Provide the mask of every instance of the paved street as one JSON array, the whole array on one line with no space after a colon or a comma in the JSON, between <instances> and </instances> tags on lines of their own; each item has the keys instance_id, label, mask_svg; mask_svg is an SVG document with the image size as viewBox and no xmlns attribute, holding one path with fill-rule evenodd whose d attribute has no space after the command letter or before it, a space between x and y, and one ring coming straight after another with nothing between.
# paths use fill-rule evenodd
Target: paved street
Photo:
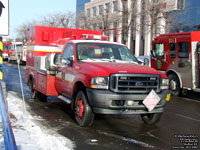
<instances>
[{"instance_id":1,"label":"paved street","mask_svg":"<svg viewBox=\"0 0 200 150\"><path fill-rule=\"evenodd\" d=\"M73 119L69 106L59 100L55 97L50 97L46 103L38 100L34 100L30 99L30 92L25 83L23 83L26 102L28 106L28 110L34 115L42 117L41 123L48 127L51 130L57 131L61 135L65 136L75 142L77 150L89 149L102 150L113 149L120 150L125 149L129 150L138 149L162 149L166 150L171 149L183 149L183 147L190 149L197 149L197 144L199 145L198 141L200 137L199 126L200 128L200 93L189 92L187 97L172 97L166 108L161 120L157 125L151 126L145 125L142 121L139 116L128 115L96 115L94 123L92 127L83 128L78 126ZM20 87L18 73L16 64L9 64L5 64L8 70L7 73L4 69L4 80L6 83L8 91L13 91L18 93L19 97L21 97ZM23 82L25 77L25 66L22 66L21 72Z\"/></svg>"}]
</instances>

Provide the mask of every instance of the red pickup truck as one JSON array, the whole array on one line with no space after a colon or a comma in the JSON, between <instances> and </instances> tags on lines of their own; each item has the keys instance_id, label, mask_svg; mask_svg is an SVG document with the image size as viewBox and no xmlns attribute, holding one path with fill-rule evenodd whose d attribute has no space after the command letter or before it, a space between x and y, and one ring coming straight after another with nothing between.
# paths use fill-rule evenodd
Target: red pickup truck
<instances>
[{"instance_id":1,"label":"red pickup truck","mask_svg":"<svg viewBox=\"0 0 200 150\"><path fill-rule=\"evenodd\" d=\"M36 26L33 30L35 33L34 37L43 35L43 41L29 41L31 44L27 46L26 81L31 90L32 98L36 98L44 100L48 96L56 96L67 103L70 104L73 111L76 122L81 126L88 126L92 125L96 113L101 114L139 114L144 122L148 124L153 124L159 121L164 109L164 107L170 98L168 80L166 75L152 68L139 64L137 59L132 54L125 45L122 44L105 41L106 37L102 36L102 32L98 31L71 29L43 27ZM51 33L54 35L63 35L61 36L57 36L56 44L51 41L56 39L51 37ZM47 46L42 42L48 42L50 44Z\"/></svg>"}]
</instances>

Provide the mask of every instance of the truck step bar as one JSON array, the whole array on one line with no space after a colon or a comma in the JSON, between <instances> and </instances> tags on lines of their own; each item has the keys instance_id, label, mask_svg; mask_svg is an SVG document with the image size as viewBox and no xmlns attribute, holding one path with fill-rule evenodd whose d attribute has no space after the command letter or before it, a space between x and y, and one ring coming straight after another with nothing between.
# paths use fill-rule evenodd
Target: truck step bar
<instances>
[{"instance_id":1,"label":"truck step bar","mask_svg":"<svg viewBox=\"0 0 200 150\"><path fill-rule=\"evenodd\" d=\"M200 92L200 88L195 88L197 89L193 89L193 91L198 92Z\"/></svg>"},{"instance_id":2,"label":"truck step bar","mask_svg":"<svg viewBox=\"0 0 200 150\"><path fill-rule=\"evenodd\" d=\"M61 95L59 95L58 98L62 100L68 104L71 104L72 100L68 98Z\"/></svg>"}]
</instances>

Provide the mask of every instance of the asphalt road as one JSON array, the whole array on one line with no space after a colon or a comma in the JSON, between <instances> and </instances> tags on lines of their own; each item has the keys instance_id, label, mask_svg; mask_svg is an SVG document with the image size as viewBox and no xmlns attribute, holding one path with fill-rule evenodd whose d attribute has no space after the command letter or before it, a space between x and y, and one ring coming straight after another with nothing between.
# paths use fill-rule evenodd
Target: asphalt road
<instances>
[{"instance_id":1,"label":"asphalt road","mask_svg":"<svg viewBox=\"0 0 200 150\"><path fill-rule=\"evenodd\" d=\"M147 125L143 123L139 116L135 115L96 115L93 126L84 128L77 125L74 120L69 106L59 100L55 97L50 97L47 102L42 102L38 100L32 100L30 97L30 92L25 82L25 66L21 66L21 72L23 83L24 92L28 110L34 115L43 118L40 122L51 130L55 130L58 133L70 139L75 142L77 150L127 150L131 150L140 149L144 150L159 149L167 150L172 149L198 149L200 136L200 93L188 92L188 97L172 97L170 102L168 102L160 122L152 126ZM8 70L4 69L4 81L6 82L7 90L17 92L19 97L22 97L19 81L19 76L16 64L10 64L4 63Z\"/></svg>"}]
</instances>

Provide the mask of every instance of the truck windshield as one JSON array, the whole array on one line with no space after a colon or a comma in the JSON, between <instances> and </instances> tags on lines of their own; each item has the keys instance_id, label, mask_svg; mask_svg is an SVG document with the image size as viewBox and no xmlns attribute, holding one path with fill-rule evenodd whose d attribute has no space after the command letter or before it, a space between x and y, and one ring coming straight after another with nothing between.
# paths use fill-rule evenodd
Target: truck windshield
<instances>
[{"instance_id":1,"label":"truck windshield","mask_svg":"<svg viewBox=\"0 0 200 150\"><path fill-rule=\"evenodd\" d=\"M120 45L111 44L99 43L78 43L77 46L77 56L78 60L98 59L101 60L118 60L130 62L134 62L136 63L138 62L135 56L129 51L127 47Z\"/></svg>"},{"instance_id":2,"label":"truck windshield","mask_svg":"<svg viewBox=\"0 0 200 150\"><path fill-rule=\"evenodd\" d=\"M156 43L155 46L155 52L157 57L164 57L164 44L160 43Z\"/></svg>"},{"instance_id":3,"label":"truck windshield","mask_svg":"<svg viewBox=\"0 0 200 150\"><path fill-rule=\"evenodd\" d=\"M3 48L5 50L11 50L11 46L7 45L4 45Z\"/></svg>"}]
</instances>

